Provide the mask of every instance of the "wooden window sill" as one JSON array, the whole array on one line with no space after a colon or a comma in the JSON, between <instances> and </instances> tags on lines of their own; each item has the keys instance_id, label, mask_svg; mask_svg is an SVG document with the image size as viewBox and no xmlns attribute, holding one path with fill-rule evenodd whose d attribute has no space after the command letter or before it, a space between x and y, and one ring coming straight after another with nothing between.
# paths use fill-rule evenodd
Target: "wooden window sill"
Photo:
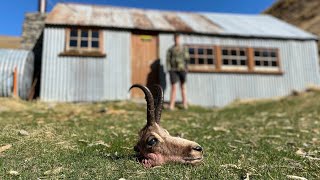
<instances>
[{"instance_id":1,"label":"wooden window sill","mask_svg":"<svg viewBox=\"0 0 320 180\"><path fill-rule=\"evenodd\" d=\"M70 51L66 51L59 54L59 56L64 56L79 57L102 57L100 58L106 57L106 54L98 51L79 51L74 50Z\"/></svg>"},{"instance_id":2,"label":"wooden window sill","mask_svg":"<svg viewBox=\"0 0 320 180\"><path fill-rule=\"evenodd\" d=\"M193 73L218 73L235 74L255 74L260 75L258 74L265 75L282 75L285 73L281 71L254 71L238 70L216 70L200 69L193 69L189 68L188 72Z\"/></svg>"},{"instance_id":3,"label":"wooden window sill","mask_svg":"<svg viewBox=\"0 0 320 180\"><path fill-rule=\"evenodd\" d=\"M216 69L214 65L189 65L188 70L191 72L196 71L194 72L199 71L206 71L208 72L215 71L215 69Z\"/></svg>"}]
</instances>

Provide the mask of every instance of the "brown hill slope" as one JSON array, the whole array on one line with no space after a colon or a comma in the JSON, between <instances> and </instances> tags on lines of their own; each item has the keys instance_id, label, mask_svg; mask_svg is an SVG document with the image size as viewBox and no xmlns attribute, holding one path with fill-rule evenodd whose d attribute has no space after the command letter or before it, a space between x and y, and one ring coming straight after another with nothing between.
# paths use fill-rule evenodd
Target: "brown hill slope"
<instances>
[{"instance_id":1,"label":"brown hill slope","mask_svg":"<svg viewBox=\"0 0 320 180\"><path fill-rule=\"evenodd\" d=\"M6 48L17 49L21 47L21 39L20 37L4 36L0 36L0 48Z\"/></svg>"},{"instance_id":2,"label":"brown hill slope","mask_svg":"<svg viewBox=\"0 0 320 180\"><path fill-rule=\"evenodd\" d=\"M278 0L276 3L264 12L265 14L269 14L274 16L287 22L295 25L303 29L319 36L320 38L320 0ZM319 44L319 49L320 47L320 42Z\"/></svg>"}]
</instances>

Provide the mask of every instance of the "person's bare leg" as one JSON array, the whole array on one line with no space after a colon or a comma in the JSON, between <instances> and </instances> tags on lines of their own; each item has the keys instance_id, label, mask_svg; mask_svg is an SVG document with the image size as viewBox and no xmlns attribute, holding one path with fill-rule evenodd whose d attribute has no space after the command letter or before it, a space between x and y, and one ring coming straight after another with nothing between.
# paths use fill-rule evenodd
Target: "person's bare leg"
<instances>
[{"instance_id":1,"label":"person's bare leg","mask_svg":"<svg viewBox=\"0 0 320 180\"><path fill-rule=\"evenodd\" d=\"M170 107L169 105L170 110L173 110L175 106L176 96L176 88L177 90L176 84L171 84L171 90L170 103Z\"/></svg>"},{"instance_id":2,"label":"person's bare leg","mask_svg":"<svg viewBox=\"0 0 320 180\"><path fill-rule=\"evenodd\" d=\"M184 83L182 84L181 85L182 98L183 106L186 110L188 107L187 96L186 87L185 83Z\"/></svg>"}]
</instances>

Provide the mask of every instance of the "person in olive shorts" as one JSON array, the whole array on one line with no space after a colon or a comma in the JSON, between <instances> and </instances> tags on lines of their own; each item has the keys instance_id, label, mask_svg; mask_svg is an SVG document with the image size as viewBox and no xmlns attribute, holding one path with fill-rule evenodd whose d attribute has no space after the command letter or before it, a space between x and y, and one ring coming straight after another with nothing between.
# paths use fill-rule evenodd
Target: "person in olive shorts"
<instances>
[{"instance_id":1,"label":"person in olive shorts","mask_svg":"<svg viewBox=\"0 0 320 180\"><path fill-rule=\"evenodd\" d=\"M172 47L168 49L166 63L168 72L169 72L171 84L171 86L170 107L169 105L170 110L174 110L176 97L177 82L180 81L180 84L182 95L183 106L186 110L188 108L187 99L186 88L185 84L187 76L187 66L189 59L189 55L188 48L184 47L181 43L180 40L180 36L179 34L175 34L174 39L175 43Z\"/></svg>"}]
</instances>

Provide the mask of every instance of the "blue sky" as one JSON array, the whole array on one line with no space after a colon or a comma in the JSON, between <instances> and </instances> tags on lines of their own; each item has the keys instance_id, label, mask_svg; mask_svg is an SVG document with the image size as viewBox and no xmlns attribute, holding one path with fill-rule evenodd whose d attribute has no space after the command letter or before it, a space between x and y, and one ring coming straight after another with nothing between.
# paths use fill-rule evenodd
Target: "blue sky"
<instances>
[{"instance_id":1,"label":"blue sky","mask_svg":"<svg viewBox=\"0 0 320 180\"><path fill-rule=\"evenodd\" d=\"M105 4L119 6L123 6L143 8L161 9L168 10L193 11L220 12L234 13L255 14L261 13L264 10L273 4L277 0L48 0L48 10L50 11L55 4L59 2L73 2L95 4ZM0 35L5 35L20 36L22 29L22 25L24 18L24 14L27 12L33 12L37 11L37 6L38 0L2 0L0 8Z\"/></svg>"}]
</instances>

